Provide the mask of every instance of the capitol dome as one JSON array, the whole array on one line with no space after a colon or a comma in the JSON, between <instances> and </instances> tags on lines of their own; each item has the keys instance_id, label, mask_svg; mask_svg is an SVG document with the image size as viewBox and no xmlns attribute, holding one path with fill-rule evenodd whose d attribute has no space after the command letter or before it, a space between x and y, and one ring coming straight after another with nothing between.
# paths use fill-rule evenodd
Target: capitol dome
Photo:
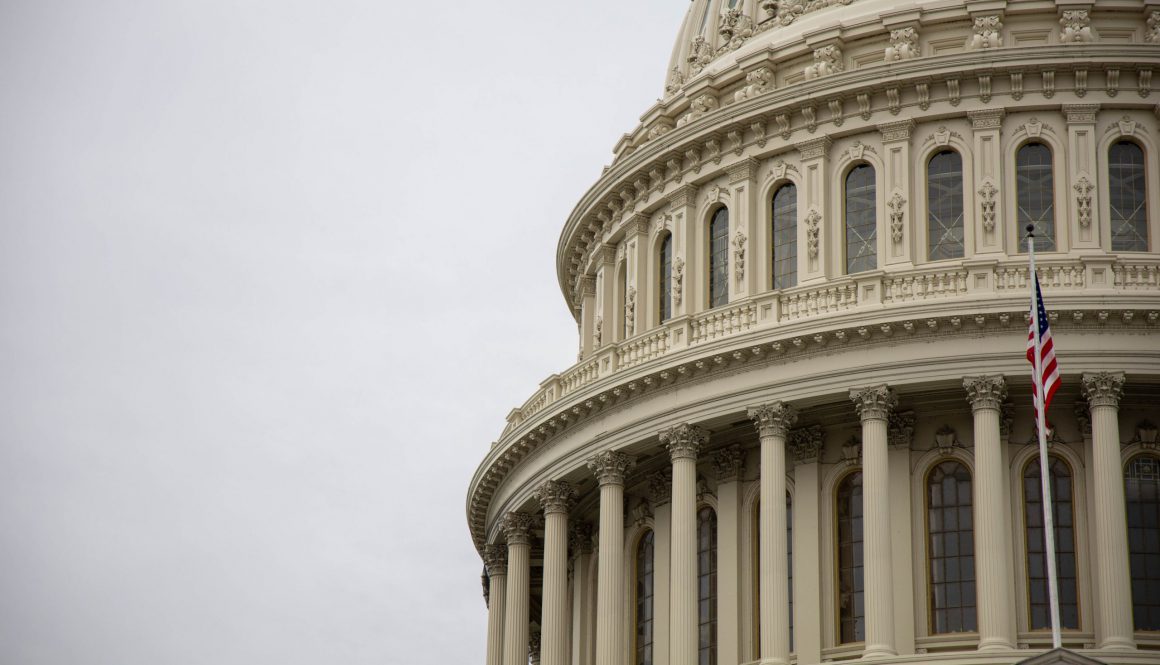
<instances>
[{"instance_id":1,"label":"capitol dome","mask_svg":"<svg viewBox=\"0 0 1160 665\"><path fill-rule=\"evenodd\" d=\"M1160 67L1160 1L980 0L910 3L881 0L693 0L683 21L664 80L663 96L616 145L613 160L565 219L556 254L557 278L578 326L578 358L513 410L469 484L466 520L485 569L490 665L671 665L810 664L862 659L883 663L1160 663L1160 113L1151 75ZM1028 224L1034 226L1036 263L1063 381L1046 414L1064 653L1051 650L1038 441L1026 351L1029 307Z\"/></svg>"}]
</instances>

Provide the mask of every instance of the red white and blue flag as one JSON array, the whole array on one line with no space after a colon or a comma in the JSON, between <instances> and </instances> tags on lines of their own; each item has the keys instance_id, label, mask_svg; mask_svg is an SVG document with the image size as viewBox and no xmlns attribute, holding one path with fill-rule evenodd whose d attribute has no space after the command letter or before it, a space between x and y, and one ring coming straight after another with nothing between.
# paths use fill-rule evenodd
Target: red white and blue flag
<instances>
[{"instance_id":1,"label":"red white and blue flag","mask_svg":"<svg viewBox=\"0 0 1160 665\"><path fill-rule=\"evenodd\" d=\"M1035 323L1037 318L1039 326L1039 345L1040 369L1043 389L1046 397L1043 401L1043 409L1045 417L1047 408L1060 385L1060 376L1053 345L1052 337L1037 275L1035 275L1035 284L1037 317L1035 312L1031 312L1026 357L1032 364L1033 380L1036 364L1035 358L1036 348ZM1039 381L1032 380L1033 395L1037 395L1037 387Z\"/></svg>"}]
</instances>

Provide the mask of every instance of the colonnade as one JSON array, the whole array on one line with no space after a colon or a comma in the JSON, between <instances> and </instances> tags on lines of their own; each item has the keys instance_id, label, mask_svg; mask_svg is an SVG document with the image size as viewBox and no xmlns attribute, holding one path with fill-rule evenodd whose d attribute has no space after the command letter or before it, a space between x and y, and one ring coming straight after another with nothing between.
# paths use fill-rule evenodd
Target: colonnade
<instances>
[{"instance_id":1,"label":"colonnade","mask_svg":"<svg viewBox=\"0 0 1160 665\"><path fill-rule=\"evenodd\" d=\"M543 511L544 550L539 649L532 659L546 665L626 665L626 589L624 558L625 481L634 459L618 450L597 453L587 464L600 486L594 654L589 654L579 635L588 631L583 594L575 593L569 606L569 513L575 498L574 488L562 480L548 480L534 494ZM962 384L973 413L974 467L973 498L979 652L1016 649L1016 621L1010 593L1015 577L1009 517L1007 455L1002 446L1000 410L1008 392L1002 375L965 377ZM909 456L894 457L887 424L899 400L893 388L881 385L851 390L849 396L861 421L864 525L865 632L864 659L875 659L913 652L913 638L899 645L898 637L914 619L897 615L899 589L895 586L896 558L910 558L910 543L892 543L891 490L900 477L909 478ZM1124 378L1123 373L1085 373L1081 384L1091 412L1092 520L1097 547L1094 582L1098 601L1095 632L1100 649L1135 649L1118 413ZM654 520L668 519L668 547L657 547L656 557L667 556L667 581L660 578L655 621L664 624L654 633L668 644L657 645L655 664L696 665L698 657L697 483L696 462L709 437L700 426L685 423L658 433L672 463L670 484L667 477L653 483L668 492L669 510L656 512ZM749 409L760 439L760 640L757 655L762 663L784 665L790 661L790 598L787 545L786 474L787 440L799 414L791 404L776 401ZM536 515L512 511L501 518L506 545L489 545L485 552L489 584L487 665L526 665L529 659L530 544ZM822 606L816 588L795 588L797 628L818 623ZM802 465L795 471L800 493L805 473L816 479L820 439L792 452ZM733 638L721 640L719 665L738 665L737 626L722 626L722 634ZM798 663L820 662L821 637L798 634ZM587 574L585 538L573 539L574 575ZM718 601L728 603L741 584L735 576ZM817 557L817 544L795 548L796 556ZM719 621L738 623L738 612L721 611Z\"/></svg>"}]
</instances>

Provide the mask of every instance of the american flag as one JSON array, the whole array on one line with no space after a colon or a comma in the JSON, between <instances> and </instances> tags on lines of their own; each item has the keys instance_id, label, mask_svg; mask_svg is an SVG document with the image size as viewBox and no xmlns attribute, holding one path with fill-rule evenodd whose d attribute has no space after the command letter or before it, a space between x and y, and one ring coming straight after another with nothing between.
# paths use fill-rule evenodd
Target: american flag
<instances>
[{"instance_id":1,"label":"american flag","mask_svg":"<svg viewBox=\"0 0 1160 665\"><path fill-rule=\"evenodd\" d=\"M1038 316L1040 343L1040 363L1042 383L1046 397L1043 401L1043 409L1045 417L1047 408L1060 385L1060 379L1058 367L1054 352L1052 337L1037 275L1035 275L1036 304L1038 311ZM1031 312L1026 357L1032 364L1032 371L1034 380L1035 354L1035 313ZM1037 394L1037 387L1038 381L1033 381L1033 395Z\"/></svg>"}]
</instances>

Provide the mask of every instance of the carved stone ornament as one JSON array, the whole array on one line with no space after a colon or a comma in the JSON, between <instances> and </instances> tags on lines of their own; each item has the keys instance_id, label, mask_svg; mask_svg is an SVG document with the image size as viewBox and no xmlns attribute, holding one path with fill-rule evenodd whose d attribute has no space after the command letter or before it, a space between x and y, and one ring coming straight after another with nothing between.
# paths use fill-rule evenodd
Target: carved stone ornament
<instances>
[{"instance_id":1,"label":"carved stone ornament","mask_svg":"<svg viewBox=\"0 0 1160 665\"><path fill-rule=\"evenodd\" d=\"M705 202L712 203L720 202L724 194L727 190L723 189L719 186L715 184L706 190Z\"/></svg>"},{"instance_id":2,"label":"carved stone ornament","mask_svg":"<svg viewBox=\"0 0 1160 665\"><path fill-rule=\"evenodd\" d=\"M807 240L808 254L811 259L817 259L819 252L820 226L822 218L817 209L811 209L806 218L807 232Z\"/></svg>"},{"instance_id":3,"label":"carved stone ornament","mask_svg":"<svg viewBox=\"0 0 1160 665\"><path fill-rule=\"evenodd\" d=\"M891 412L897 405L898 401L896 393L886 385L881 385L859 389L851 389L849 395L861 420L865 421L873 419L887 420Z\"/></svg>"},{"instance_id":4,"label":"carved stone ornament","mask_svg":"<svg viewBox=\"0 0 1160 665\"><path fill-rule=\"evenodd\" d=\"M842 459L848 462L855 463L861 458L862 446L861 440L855 436L851 436L842 446L841 451Z\"/></svg>"},{"instance_id":5,"label":"carved stone ornament","mask_svg":"<svg viewBox=\"0 0 1160 665\"><path fill-rule=\"evenodd\" d=\"M601 346L602 338L602 334L603 320L601 316L596 316L594 323L594 334L593 332L594 347L598 348Z\"/></svg>"},{"instance_id":6,"label":"carved stone ornament","mask_svg":"<svg viewBox=\"0 0 1160 665\"><path fill-rule=\"evenodd\" d=\"M653 519L653 513L649 501L645 499L641 499L634 507L631 512L632 522L635 526L640 527L645 525L647 521Z\"/></svg>"},{"instance_id":7,"label":"carved stone ornament","mask_svg":"<svg viewBox=\"0 0 1160 665\"><path fill-rule=\"evenodd\" d=\"M696 500L698 504L703 503L708 496L715 496L710 490L706 479L702 476L697 476L696 481Z\"/></svg>"},{"instance_id":8,"label":"carved stone ornament","mask_svg":"<svg viewBox=\"0 0 1160 665\"><path fill-rule=\"evenodd\" d=\"M651 141L664 135L671 131L674 127L672 121L667 118L660 118L649 131L647 135L647 140Z\"/></svg>"},{"instance_id":9,"label":"carved stone ornament","mask_svg":"<svg viewBox=\"0 0 1160 665\"><path fill-rule=\"evenodd\" d=\"M960 445L957 439L956 431L948 425L944 424L935 432L935 442L936 446L942 455L949 455L956 446Z\"/></svg>"},{"instance_id":10,"label":"carved stone ornament","mask_svg":"<svg viewBox=\"0 0 1160 665\"><path fill-rule=\"evenodd\" d=\"M567 513L575 502L576 496L575 490L568 482L557 480L549 480L536 489L534 495L543 508L545 514L558 513Z\"/></svg>"},{"instance_id":11,"label":"carved stone ornament","mask_svg":"<svg viewBox=\"0 0 1160 665\"><path fill-rule=\"evenodd\" d=\"M1066 443L1060 436L1057 429L1051 421L1046 421L1046 432L1045 441L1049 449L1055 444L1060 443ZM1033 421L1031 437L1027 442L1028 445L1038 445L1039 439L1039 434L1038 419Z\"/></svg>"},{"instance_id":12,"label":"carved stone ornament","mask_svg":"<svg viewBox=\"0 0 1160 665\"><path fill-rule=\"evenodd\" d=\"M666 84L665 91L667 95L673 95L681 89L685 82L685 78L678 67L674 66L671 70Z\"/></svg>"},{"instance_id":13,"label":"carved stone ornament","mask_svg":"<svg viewBox=\"0 0 1160 665\"><path fill-rule=\"evenodd\" d=\"M667 449L672 460L683 459L691 459L695 461L701 448L707 441L707 436L700 426L684 423L662 431L659 435L660 441Z\"/></svg>"},{"instance_id":14,"label":"carved stone ornament","mask_svg":"<svg viewBox=\"0 0 1160 665\"><path fill-rule=\"evenodd\" d=\"M1073 407L1073 413L1076 419L1078 429L1085 440L1090 441L1092 433L1090 407L1086 400L1081 396L1076 401Z\"/></svg>"},{"instance_id":15,"label":"carved stone ornament","mask_svg":"<svg viewBox=\"0 0 1160 665\"><path fill-rule=\"evenodd\" d=\"M587 522L576 522L571 525L569 533L569 548L574 555L578 554L591 552L593 547L592 538L592 525Z\"/></svg>"},{"instance_id":16,"label":"carved stone ornament","mask_svg":"<svg viewBox=\"0 0 1160 665\"><path fill-rule=\"evenodd\" d=\"M635 287L629 286L626 293L624 312L626 335L630 337L635 334L635 307L636 291Z\"/></svg>"},{"instance_id":17,"label":"carved stone ornament","mask_svg":"<svg viewBox=\"0 0 1160 665\"><path fill-rule=\"evenodd\" d=\"M893 62L913 58L919 56L918 41L918 31L912 27L907 27L890 31L890 44L885 51L885 62Z\"/></svg>"},{"instance_id":18,"label":"carved stone ornament","mask_svg":"<svg viewBox=\"0 0 1160 665\"><path fill-rule=\"evenodd\" d=\"M718 483L730 482L739 480L744 467L745 456L744 451L738 444L717 451L713 456L713 464Z\"/></svg>"},{"instance_id":19,"label":"carved stone ornament","mask_svg":"<svg viewBox=\"0 0 1160 665\"><path fill-rule=\"evenodd\" d=\"M894 243L901 243L903 239L904 218L906 201L899 192L895 192L893 196L887 204L890 209L891 236Z\"/></svg>"},{"instance_id":20,"label":"carved stone ornament","mask_svg":"<svg viewBox=\"0 0 1160 665\"><path fill-rule=\"evenodd\" d=\"M797 420L797 410L790 404L781 401L777 401L748 409L748 415L753 421L761 438L773 436L780 436L785 437L789 429Z\"/></svg>"},{"instance_id":21,"label":"carved stone ornament","mask_svg":"<svg viewBox=\"0 0 1160 665\"><path fill-rule=\"evenodd\" d=\"M746 85L734 94L734 101L737 102L756 97L773 89L773 70L768 67L761 67L746 74Z\"/></svg>"},{"instance_id":22,"label":"carved stone ornament","mask_svg":"<svg viewBox=\"0 0 1160 665\"><path fill-rule=\"evenodd\" d=\"M484 557L487 573L490 576L505 575L507 570L507 549L506 545L500 544L488 544L485 548L484 553Z\"/></svg>"},{"instance_id":23,"label":"carved stone ornament","mask_svg":"<svg viewBox=\"0 0 1160 665\"><path fill-rule=\"evenodd\" d=\"M650 500L656 506L666 505L671 500L672 488L672 475L670 471L666 470L662 470L653 473L648 476L648 488Z\"/></svg>"},{"instance_id":24,"label":"carved stone ornament","mask_svg":"<svg viewBox=\"0 0 1160 665\"><path fill-rule=\"evenodd\" d=\"M1003 375L986 375L982 376L964 377L963 386L968 395L968 400L974 412L983 409L999 410L1008 395L1008 390Z\"/></svg>"},{"instance_id":25,"label":"carved stone ornament","mask_svg":"<svg viewBox=\"0 0 1160 665\"><path fill-rule=\"evenodd\" d=\"M1092 219L1092 197L1091 192L1094 186L1086 176L1082 176L1073 187L1077 194L1077 203L1078 219L1079 223L1082 228L1087 228L1091 225Z\"/></svg>"},{"instance_id":26,"label":"carved stone ornament","mask_svg":"<svg viewBox=\"0 0 1160 665\"><path fill-rule=\"evenodd\" d=\"M788 443L789 449L796 463L808 463L817 462L822 450L824 439L824 431L820 425L816 424L791 430L788 436Z\"/></svg>"},{"instance_id":27,"label":"carved stone ornament","mask_svg":"<svg viewBox=\"0 0 1160 665\"><path fill-rule=\"evenodd\" d=\"M731 241L734 249L734 257L735 275L738 282L744 281L745 273L745 257L746 251L745 247L747 239L746 236L739 228Z\"/></svg>"},{"instance_id":28,"label":"carved stone ornament","mask_svg":"<svg viewBox=\"0 0 1160 665\"><path fill-rule=\"evenodd\" d=\"M1117 408L1123 393L1123 386L1125 382L1125 375L1121 372L1100 372L1098 373L1085 373L1082 378L1082 393L1092 408L1101 407L1108 407Z\"/></svg>"},{"instance_id":29,"label":"carved stone ornament","mask_svg":"<svg viewBox=\"0 0 1160 665\"><path fill-rule=\"evenodd\" d=\"M968 40L965 47L969 50L982 50L1002 47L1001 31L1004 26L998 13L993 15L979 16L975 17L973 23L973 34Z\"/></svg>"},{"instance_id":30,"label":"carved stone ornament","mask_svg":"<svg viewBox=\"0 0 1160 665\"><path fill-rule=\"evenodd\" d=\"M1060 38L1061 43L1089 43L1095 40L1090 25L1090 19L1088 10L1064 10L1059 21L1061 27Z\"/></svg>"},{"instance_id":31,"label":"carved stone ornament","mask_svg":"<svg viewBox=\"0 0 1160 665\"><path fill-rule=\"evenodd\" d=\"M754 24L751 18L742 12L740 8L728 9L721 14L718 26L718 32L724 45L719 49L718 53L735 50L745 43L754 33Z\"/></svg>"},{"instance_id":32,"label":"carved stone ornament","mask_svg":"<svg viewBox=\"0 0 1160 665\"><path fill-rule=\"evenodd\" d=\"M910 448L913 442L913 435L917 417L913 411L891 412L888 418L888 443L889 447Z\"/></svg>"},{"instance_id":33,"label":"carved stone ornament","mask_svg":"<svg viewBox=\"0 0 1160 665\"><path fill-rule=\"evenodd\" d=\"M1009 441L1014 422L1014 405L1008 402L1004 402L1000 407L1000 438L1005 443Z\"/></svg>"},{"instance_id":34,"label":"carved stone ornament","mask_svg":"<svg viewBox=\"0 0 1160 665\"><path fill-rule=\"evenodd\" d=\"M703 36L698 36L692 42L687 60L691 74L695 76L701 72L713 59L714 55L712 48Z\"/></svg>"},{"instance_id":35,"label":"carved stone ornament","mask_svg":"<svg viewBox=\"0 0 1160 665\"><path fill-rule=\"evenodd\" d=\"M837 45L831 44L814 50L813 55L814 63L806 67L804 74L806 80L810 80L823 77L844 71L843 56L841 49Z\"/></svg>"},{"instance_id":36,"label":"carved stone ornament","mask_svg":"<svg viewBox=\"0 0 1160 665\"><path fill-rule=\"evenodd\" d=\"M1136 125L1137 123L1129 116L1125 115L1116 123L1119 131L1120 136L1130 136L1135 133Z\"/></svg>"},{"instance_id":37,"label":"carved stone ornament","mask_svg":"<svg viewBox=\"0 0 1160 665\"><path fill-rule=\"evenodd\" d=\"M1160 10L1155 10L1150 13L1146 22L1145 41L1149 43L1160 44Z\"/></svg>"},{"instance_id":38,"label":"carved stone ornament","mask_svg":"<svg viewBox=\"0 0 1160 665\"><path fill-rule=\"evenodd\" d=\"M682 301L682 292L684 265L684 260L679 256L673 259L671 271L672 299L674 306L680 306Z\"/></svg>"},{"instance_id":39,"label":"carved stone ornament","mask_svg":"<svg viewBox=\"0 0 1160 665\"><path fill-rule=\"evenodd\" d=\"M503 517L500 523L501 530L503 531L508 545L530 545L531 539L531 531L534 524L534 516L530 514L521 512L508 512Z\"/></svg>"},{"instance_id":40,"label":"carved stone ornament","mask_svg":"<svg viewBox=\"0 0 1160 665\"><path fill-rule=\"evenodd\" d=\"M980 198L981 211L984 229L989 233L994 231L996 220L996 197L998 190L990 180L986 180L978 191Z\"/></svg>"},{"instance_id":41,"label":"carved stone ornament","mask_svg":"<svg viewBox=\"0 0 1160 665\"><path fill-rule=\"evenodd\" d=\"M587 465L596 477L599 485L614 484L623 485L628 470L632 465L632 459L626 454L616 451L607 451L599 453L588 461Z\"/></svg>"},{"instance_id":42,"label":"carved stone ornament","mask_svg":"<svg viewBox=\"0 0 1160 665\"><path fill-rule=\"evenodd\" d=\"M1135 436L1130 443L1140 445L1146 449L1153 450L1157 448L1157 439L1160 432L1155 424L1148 420L1143 420L1137 424L1135 431Z\"/></svg>"}]
</instances>

